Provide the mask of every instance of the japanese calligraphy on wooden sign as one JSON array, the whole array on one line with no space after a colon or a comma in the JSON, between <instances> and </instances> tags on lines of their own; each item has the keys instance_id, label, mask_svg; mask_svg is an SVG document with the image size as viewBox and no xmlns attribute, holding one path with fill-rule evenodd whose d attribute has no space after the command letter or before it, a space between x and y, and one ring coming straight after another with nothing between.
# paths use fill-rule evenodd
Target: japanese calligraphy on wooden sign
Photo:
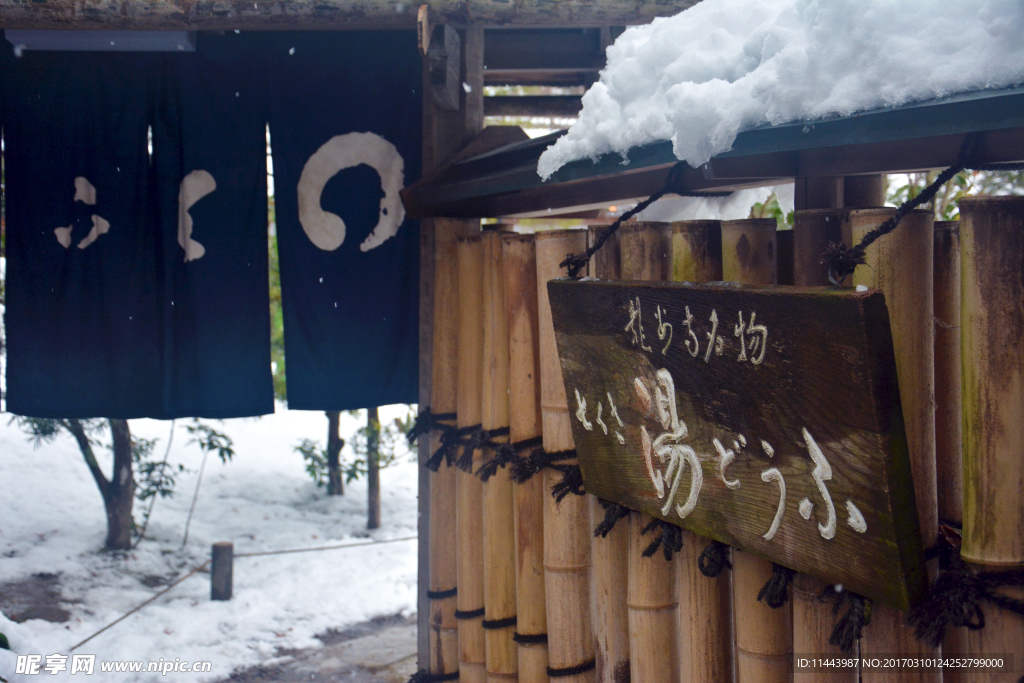
<instances>
[{"instance_id":1,"label":"japanese calligraphy on wooden sign","mask_svg":"<svg viewBox=\"0 0 1024 683\"><path fill-rule=\"evenodd\" d=\"M881 292L808 288L778 288L656 283L553 280L548 288L575 441L586 491L835 584L900 609L908 609L924 595L926 578L886 304Z\"/></svg>"}]
</instances>

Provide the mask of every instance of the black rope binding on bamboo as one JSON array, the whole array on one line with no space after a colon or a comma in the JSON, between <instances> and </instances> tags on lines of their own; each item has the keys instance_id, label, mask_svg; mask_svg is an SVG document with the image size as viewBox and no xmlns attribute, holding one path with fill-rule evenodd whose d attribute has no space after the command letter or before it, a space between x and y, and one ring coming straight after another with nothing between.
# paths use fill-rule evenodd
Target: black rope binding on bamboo
<instances>
[{"instance_id":1,"label":"black rope binding on bamboo","mask_svg":"<svg viewBox=\"0 0 1024 683\"><path fill-rule=\"evenodd\" d=\"M596 660L592 659L579 665L563 668L547 668L547 673L549 677L563 677L570 676L586 672L592 670L596 667Z\"/></svg>"},{"instance_id":2,"label":"black rope binding on bamboo","mask_svg":"<svg viewBox=\"0 0 1024 683\"><path fill-rule=\"evenodd\" d=\"M757 599L764 602L773 609L777 609L783 606L789 599L789 586L796 572L786 567L772 562L772 575L758 593Z\"/></svg>"},{"instance_id":3,"label":"black rope binding on bamboo","mask_svg":"<svg viewBox=\"0 0 1024 683\"><path fill-rule=\"evenodd\" d=\"M409 444L411 447L419 437L432 431L450 428L453 426L444 423L447 422L454 422L457 418L456 413L444 413L434 414L428 406L420 412L411 428L405 433Z\"/></svg>"},{"instance_id":4,"label":"black rope binding on bamboo","mask_svg":"<svg viewBox=\"0 0 1024 683\"><path fill-rule=\"evenodd\" d=\"M894 215L879 226L866 234L856 246L849 248L843 243L829 243L821 262L828 265L828 278L833 285L838 286L848 275L852 274L857 266L865 263L865 251L874 241L891 232L898 226L903 217L921 205L930 201L941 187L958 173L966 168L977 139L975 133L966 136L954 164L940 173L936 180L925 188L916 196L901 204Z\"/></svg>"},{"instance_id":5,"label":"black rope binding on bamboo","mask_svg":"<svg viewBox=\"0 0 1024 683\"><path fill-rule=\"evenodd\" d=\"M628 517L630 510L622 505L601 499L597 500L605 510L605 515L603 520L595 527L594 536L604 538L612 531L617 522L624 518Z\"/></svg>"},{"instance_id":6,"label":"black rope binding on bamboo","mask_svg":"<svg viewBox=\"0 0 1024 683\"><path fill-rule=\"evenodd\" d=\"M829 643L847 654L851 654L857 642L861 637L863 628L870 623L872 612L872 601L868 598L834 586L827 586L819 596L819 600L824 602L830 600L834 601L832 611L834 615L839 613L845 603L849 603L850 607L844 615L837 620L830 636Z\"/></svg>"},{"instance_id":7,"label":"black rope binding on bamboo","mask_svg":"<svg viewBox=\"0 0 1024 683\"><path fill-rule=\"evenodd\" d=\"M712 578L718 577L727 568L731 570L733 566L729 560L729 546L716 540L711 540L698 558L698 567L700 571L705 577Z\"/></svg>"},{"instance_id":8,"label":"black rope binding on bamboo","mask_svg":"<svg viewBox=\"0 0 1024 683\"><path fill-rule=\"evenodd\" d=\"M485 613L485 609L482 607L475 610L465 611L455 610L454 614L455 620L468 620L483 617Z\"/></svg>"},{"instance_id":9,"label":"black rope binding on bamboo","mask_svg":"<svg viewBox=\"0 0 1024 683\"><path fill-rule=\"evenodd\" d=\"M562 473L562 478L552 486L551 492L557 503L559 503L569 494L580 496L586 495L583 482L581 469L579 465L561 465L553 464L548 467Z\"/></svg>"},{"instance_id":10,"label":"black rope binding on bamboo","mask_svg":"<svg viewBox=\"0 0 1024 683\"><path fill-rule=\"evenodd\" d=\"M430 673L424 670L419 670L410 677L408 683L442 683L450 681L454 681L459 679L459 671L444 674L434 673Z\"/></svg>"},{"instance_id":11,"label":"black rope binding on bamboo","mask_svg":"<svg viewBox=\"0 0 1024 683\"><path fill-rule=\"evenodd\" d=\"M668 175L664 186L632 209L624 213L602 233L592 246L588 248L581 254L568 254L565 260L560 263L560 267L567 268L569 278L578 278L580 272L587 264L591 258L620 227L624 223L659 199L666 194L673 193L683 196L708 198L730 196L732 192L689 192L681 189L683 172L688 165L684 162L680 161L673 166Z\"/></svg>"},{"instance_id":12,"label":"black rope binding on bamboo","mask_svg":"<svg viewBox=\"0 0 1024 683\"><path fill-rule=\"evenodd\" d=\"M542 448L536 448L529 456L517 458L510 466L510 475L513 481L518 484L524 484L532 477L546 468L562 472L562 479L552 487L552 494L558 503L567 495L572 494L581 496L585 494L579 465L568 465L556 464L561 461L573 459L577 457L575 449L549 453Z\"/></svg>"},{"instance_id":13,"label":"black rope binding on bamboo","mask_svg":"<svg viewBox=\"0 0 1024 683\"><path fill-rule=\"evenodd\" d=\"M513 443L506 443L498 444L494 447L495 453L494 457L478 469L476 474L483 482L487 482L500 469L514 463L519 457L518 452L540 446L543 442L543 437L539 436Z\"/></svg>"},{"instance_id":14,"label":"black rope binding on bamboo","mask_svg":"<svg viewBox=\"0 0 1024 683\"><path fill-rule=\"evenodd\" d=\"M645 535L649 532L658 529L660 533L642 552L642 557L651 557L661 548L666 561L670 561L674 553L682 552L682 532L681 528L665 521L655 518L641 529L641 535Z\"/></svg>"},{"instance_id":15,"label":"black rope binding on bamboo","mask_svg":"<svg viewBox=\"0 0 1024 683\"><path fill-rule=\"evenodd\" d=\"M513 634L513 641L519 644L527 645L546 644L548 643L548 634L522 634L517 632Z\"/></svg>"},{"instance_id":16,"label":"black rope binding on bamboo","mask_svg":"<svg viewBox=\"0 0 1024 683\"><path fill-rule=\"evenodd\" d=\"M426 595L428 599L435 600L439 600L454 597L457 595L457 586L450 589L441 591L434 591L428 590Z\"/></svg>"},{"instance_id":17,"label":"black rope binding on bamboo","mask_svg":"<svg viewBox=\"0 0 1024 683\"><path fill-rule=\"evenodd\" d=\"M479 425L457 428L450 425L441 425L440 446L424 465L431 471L437 472L442 462L446 462L449 467L455 464L455 455L459 446L463 444L465 440Z\"/></svg>"},{"instance_id":18,"label":"black rope binding on bamboo","mask_svg":"<svg viewBox=\"0 0 1024 683\"><path fill-rule=\"evenodd\" d=\"M463 442L463 453L456 463L457 468L468 473L472 473L472 461L474 452L486 446L494 449L500 445L491 440L496 437L509 435L510 427L503 427L490 430L482 430L482 425L478 424L464 429L470 430L468 435Z\"/></svg>"},{"instance_id":19,"label":"black rope binding on bamboo","mask_svg":"<svg viewBox=\"0 0 1024 683\"><path fill-rule=\"evenodd\" d=\"M507 618L492 620L483 620L482 625L483 628L489 630L496 630L511 627L517 625L517 616L512 616Z\"/></svg>"}]
</instances>

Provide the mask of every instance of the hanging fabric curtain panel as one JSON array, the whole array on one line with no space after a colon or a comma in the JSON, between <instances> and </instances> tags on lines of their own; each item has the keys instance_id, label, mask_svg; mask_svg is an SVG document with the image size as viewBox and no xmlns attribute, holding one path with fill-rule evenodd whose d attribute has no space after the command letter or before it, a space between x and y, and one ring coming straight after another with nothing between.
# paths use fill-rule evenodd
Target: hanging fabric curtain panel
<instances>
[{"instance_id":1,"label":"hanging fabric curtain panel","mask_svg":"<svg viewBox=\"0 0 1024 683\"><path fill-rule=\"evenodd\" d=\"M274 90L268 96L284 321L288 403L291 408L325 410L351 409L417 400L419 223L407 219L398 192L419 174L421 138L421 66L414 32L353 32L264 34L268 82Z\"/></svg>"},{"instance_id":2,"label":"hanging fabric curtain panel","mask_svg":"<svg viewBox=\"0 0 1024 683\"><path fill-rule=\"evenodd\" d=\"M121 418L164 415L160 388L161 360L157 234L152 230L147 136L149 105L148 76L158 64L151 54L59 53L27 53L15 61L5 54L3 96L6 174L6 279L7 411L22 415L66 418L99 416Z\"/></svg>"},{"instance_id":3,"label":"hanging fabric curtain panel","mask_svg":"<svg viewBox=\"0 0 1024 683\"><path fill-rule=\"evenodd\" d=\"M163 401L170 414L224 418L272 413L275 407L270 367L270 327L267 230L266 122L258 86L259 70L254 70L252 46L232 32L222 36L200 33L196 52L165 55L153 121L153 162L159 206L163 296L160 302L163 325Z\"/></svg>"}]
</instances>

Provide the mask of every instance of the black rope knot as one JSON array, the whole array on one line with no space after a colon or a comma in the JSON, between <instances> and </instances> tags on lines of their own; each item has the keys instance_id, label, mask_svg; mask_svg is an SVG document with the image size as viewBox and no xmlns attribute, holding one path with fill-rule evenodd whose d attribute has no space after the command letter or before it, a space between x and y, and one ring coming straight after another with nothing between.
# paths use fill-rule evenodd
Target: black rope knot
<instances>
[{"instance_id":1,"label":"black rope knot","mask_svg":"<svg viewBox=\"0 0 1024 683\"><path fill-rule=\"evenodd\" d=\"M727 568L731 570L733 566L729 560L729 546L716 540L711 540L698 558L698 567L700 571L705 577L712 578L718 577Z\"/></svg>"},{"instance_id":2,"label":"black rope knot","mask_svg":"<svg viewBox=\"0 0 1024 683\"><path fill-rule=\"evenodd\" d=\"M450 681L455 681L459 679L459 671L444 674L436 673L430 673L424 670L419 670L410 677L408 683L444 683Z\"/></svg>"},{"instance_id":3,"label":"black rope knot","mask_svg":"<svg viewBox=\"0 0 1024 683\"><path fill-rule=\"evenodd\" d=\"M789 599L789 586L796 572L786 567L772 562L772 575L758 593L757 599L764 602L773 609L777 609L784 605Z\"/></svg>"},{"instance_id":4,"label":"black rope knot","mask_svg":"<svg viewBox=\"0 0 1024 683\"><path fill-rule=\"evenodd\" d=\"M619 504L599 499L598 501L605 510L605 515L603 520L595 527L594 536L604 538L611 532L619 520L626 518L631 510Z\"/></svg>"},{"instance_id":5,"label":"black rope knot","mask_svg":"<svg viewBox=\"0 0 1024 683\"><path fill-rule=\"evenodd\" d=\"M825 588L819 596L819 600L824 601L833 600L832 614L838 614L844 604L849 603L849 608L845 614L838 619L830 636L829 643L847 654L851 654L857 642L861 637L863 628L870 623L872 611L872 601L864 596L830 585Z\"/></svg>"},{"instance_id":6,"label":"black rope knot","mask_svg":"<svg viewBox=\"0 0 1024 683\"><path fill-rule=\"evenodd\" d=\"M641 535L645 535L649 532L659 528L660 533L642 552L642 557L651 557L661 548L666 561L670 561L674 553L682 552L682 529L668 522L655 518L641 529Z\"/></svg>"},{"instance_id":7,"label":"black rope knot","mask_svg":"<svg viewBox=\"0 0 1024 683\"><path fill-rule=\"evenodd\" d=\"M441 430L440 445L433 455L428 459L425 465L431 472L437 472L443 460L449 466L453 465L456 451L467 435L480 426L472 426L459 429L451 425L437 423L437 429Z\"/></svg>"},{"instance_id":8,"label":"black rope knot","mask_svg":"<svg viewBox=\"0 0 1024 683\"><path fill-rule=\"evenodd\" d=\"M427 434L432 431L444 428L451 428L451 425L445 424L445 421L453 421L457 419L456 413L444 413L434 414L429 407L424 409L420 412L411 428L406 433L406 437L411 447L420 436Z\"/></svg>"},{"instance_id":9,"label":"black rope knot","mask_svg":"<svg viewBox=\"0 0 1024 683\"><path fill-rule=\"evenodd\" d=\"M491 437L491 432L482 429L482 425L478 424L464 429L469 429L468 436L462 441L463 449L461 457L456 461L455 466L461 471L472 473L472 463L474 452L486 445Z\"/></svg>"},{"instance_id":10,"label":"black rope knot","mask_svg":"<svg viewBox=\"0 0 1024 683\"><path fill-rule=\"evenodd\" d=\"M1024 570L974 573L961 561L958 568L942 572L931 588L924 601L909 612L906 618L907 625L915 627L915 637L934 646L941 642L948 624L978 631L986 626L982 603L986 602L1024 617L1024 601L1008 597L995 589L1005 586L1024 587Z\"/></svg>"},{"instance_id":11,"label":"black rope knot","mask_svg":"<svg viewBox=\"0 0 1024 683\"><path fill-rule=\"evenodd\" d=\"M514 443L501 443L494 446L495 453L493 458L479 468L477 474L484 483L496 474L499 469L514 464L519 458L518 453L524 449L540 446L543 438L539 436Z\"/></svg>"},{"instance_id":12,"label":"black rope knot","mask_svg":"<svg viewBox=\"0 0 1024 683\"><path fill-rule=\"evenodd\" d=\"M572 465L562 465L550 464L548 467L562 473L562 479L552 486L552 495L555 499L556 503L560 503L567 495L571 494L583 497L586 493L583 482L581 469L578 464Z\"/></svg>"},{"instance_id":13,"label":"black rope knot","mask_svg":"<svg viewBox=\"0 0 1024 683\"><path fill-rule=\"evenodd\" d=\"M548 453L542 448L536 448L528 456L517 458L510 466L510 476L516 484L525 484L532 477L557 461L571 459L576 457L575 450L571 450L552 453Z\"/></svg>"}]
</instances>

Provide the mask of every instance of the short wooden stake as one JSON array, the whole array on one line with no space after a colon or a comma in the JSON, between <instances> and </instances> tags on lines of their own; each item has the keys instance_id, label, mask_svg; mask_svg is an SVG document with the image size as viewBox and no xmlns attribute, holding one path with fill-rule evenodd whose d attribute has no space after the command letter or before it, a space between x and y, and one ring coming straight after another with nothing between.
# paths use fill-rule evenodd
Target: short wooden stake
<instances>
[{"instance_id":1,"label":"short wooden stake","mask_svg":"<svg viewBox=\"0 0 1024 683\"><path fill-rule=\"evenodd\" d=\"M628 518L628 593L629 639L631 680L670 683L679 681L678 631L679 627L678 601L675 577L677 557L668 562L660 552L650 557L643 557L642 552L658 532L644 536L641 529L653 520L649 516L634 512ZM620 228L620 258L622 279L660 281L668 278L671 270L671 227L664 223L638 223Z\"/></svg>"},{"instance_id":2,"label":"short wooden stake","mask_svg":"<svg viewBox=\"0 0 1024 683\"><path fill-rule=\"evenodd\" d=\"M905 217L894 231L878 240L867 249L865 265L857 268L852 277L853 284L879 288L884 292L888 308L919 520L925 548L935 543L938 531L936 484L934 388L933 219L930 211L915 211ZM911 628L905 625L903 612L877 602L873 605L871 623L864 629L860 653L865 657L889 653L924 657L935 656L936 650L916 639ZM941 681L941 671L916 668L896 671L865 669L861 673L863 683ZM895 209L855 209L850 211L851 244L857 244L864 235L894 214Z\"/></svg>"},{"instance_id":3,"label":"short wooden stake","mask_svg":"<svg viewBox=\"0 0 1024 683\"><path fill-rule=\"evenodd\" d=\"M460 238L458 246L459 289L458 340L458 424L461 428L481 425L483 365L483 245L480 237ZM484 608L483 525L482 483L474 474L481 464L481 453L478 448L472 455L472 472L456 471L456 519L458 587L457 608L459 612L473 614ZM460 680L464 683L486 683L486 657L484 632L481 614L474 617L458 618L459 666Z\"/></svg>"},{"instance_id":4,"label":"short wooden stake","mask_svg":"<svg viewBox=\"0 0 1024 683\"><path fill-rule=\"evenodd\" d=\"M961 311L963 410L963 544L960 556L976 571L1001 571L1024 568L1024 429L1021 418L1024 413L1024 286L1020 275L1024 269L1024 197L1014 196L964 198L960 201L962 285ZM985 604L985 629L966 632L966 652L982 654L1012 653L1015 671L1011 674L973 676L972 681L1017 681L1024 667L1024 618ZM1024 599L1024 591L1017 589L1004 591L1015 599Z\"/></svg>"},{"instance_id":5,"label":"short wooden stake","mask_svg":"<svg viewBox=\"0 0 1024 683\"><path fill-rule=\"evenodd\" d=\"M759 592L772 575L772 562L747 553L734 551L732 572L736 655L736 683L781 683L790 680L792 650L792 604L788 601L783 607L773 609L757 598ZM748 220L744 221L730 221L723 224L724 244L738 247L723 250L723 279L748 284L776 284L772 281L771 254L779 252L772 240L783 233L778 232L774 221ZM738 245L744 243L744 237L748 246L742 251ZM751 250L760 248L762 254L756 254Z\"/></svg>"},{"instance_id":6,"label":"short wooden stake","mask_svg":"<svg viewBox=\"0 0 1024 683\"><path fill-rule=\"evenodd\" d=\"M626 520L621 520L604 538L592 537L592 605L596 646L596 680L600 683L619 683L629 679L630 660L627 594L623 587L628 585L629 530ZM613 280L620 279L620 262L619 233L615 232L593 257L591 269L596 278ZM591 515L590 529L594 528L604 517L604 509L595 496L589 495ZM592 245L608 226L590 226L589 241Z\"/></svg>"},{"instance_id":7,"label":"short wooden stake","mask_svg":"<svg viewBox=\"0 0 1024 683\"><path fill-rule=\"evenodd\" d=\"M453 674L459 670L457 623L455 619L457 578L456 557L456 482L455 469L443 463L436 473L431 474L430 497L430 517L429 592L446 597L429 598L429 672L437 674ZM457 408L458 307L459 298L457 237L471 231L466 222L436 218L434 260L435 278L432 358L431 409L435 414L455 413ZM440 446L440 433L433 432L430 439L430 454Z\"/></svg>"},{"instance_id":8,"label":"short wooden stake","mask_svg":"<svg viewBox=\"0 0 1024 683\"><path fill-rule=\"evenodd\" d=\"M721 222L709 220L671 222L671 243L672 265L671 280L676 281L685 281L700 283L722 280L722 241Z\"/></svg>"},{"instance_id":9,"label":"short wooden stake","mask_svg":"<svg viewBox=\"0 0 1024 683\"><path fill-rule=\"evenodd\" d=\"M845 238L842 227L846 213L841 209L805 209L794 212L794 284L800 286L828 285L827 267L819 262L829 242L839 242ZM843 656L842 651L828 643L836 618L832 611L832 606L818 599L826 584L818 579L804 574L797 574L791 585L793 624L792 628L793 650L796 654L821 654L827 656ZM858 683L860 673L855 669L817 673L794 673L794 683Z\"/></svg>"},{"instance_id":10,"label":"short wooden stake","mask_svg":"<svg viewBox=\"0 0 1024 683\"><path fill-rule=\"evenodd\" d=\"M227 601L232 598L233 588L233 542L219 542L212 545L211 576L211 600L222 601Z\"/></svg>"},{"instance_id":11,"label":"short wooden stake","mask_svg":"<svg viewBox=\"0 0 1024 683\"><path fill-rule=\"evenodd\" d=\"M484 256L483 261L483 348L484 356L482 410L481 424L484 431L509 427L509 340L506 318L501 233L488 231L483 237ZM483 485L483 532L485 621L499 621L516 616L516 557L512 483L507 467L501 469ZM485 645L488 683L517 680L518 650L513 638L515 627L513 623L503 627L485 629ZM496 455L494 449L485 446L482 461L486 462ZM508 436L491 438L494 443L508 442Z\"/></svg>"},{"instance_id":12,"label":"short wooden stake","mask_svg":"<svg viewBox=\"0 0 1024 683\"><path fill-rule=\"evenodd\" d=\"M503 238L503 266L509 345L510 438L512 442L524 441L541 435L539 334L536 251L535 236L504 234ZM525 636L547 635L544 560L544 499L547 494L541 476L535 476L522 485L514 484L517 600L517 621L516 632ZM547 681L548 649L546 642L522 642L518 648L518 666L520 681L531 683Z\"/></svg>"},{"instance_id":13,"label":"short wooden stake","mask_svg":"<svg viewBox=\"0 0 1024 683\"><path fill-rule=\"evenodd\" d=\"M558 505L550 494L552 487L562 478L559 473L546 469L544 473L544 555L549 645L549 668L556 670L577 667L594 662L595 655L590 603L591 534L589 509L585 497L569 494ZM587 231L556 231L537 235L537 270L540 332L541 392L544 449L550 453L574 449L570 417L556 344L547 289L548 280L566 275L559 264L568 253L582 253L586 247ZM560 683L591 683L594 679L594 669L558 678Z\"/></svg>"}]
</instances>

